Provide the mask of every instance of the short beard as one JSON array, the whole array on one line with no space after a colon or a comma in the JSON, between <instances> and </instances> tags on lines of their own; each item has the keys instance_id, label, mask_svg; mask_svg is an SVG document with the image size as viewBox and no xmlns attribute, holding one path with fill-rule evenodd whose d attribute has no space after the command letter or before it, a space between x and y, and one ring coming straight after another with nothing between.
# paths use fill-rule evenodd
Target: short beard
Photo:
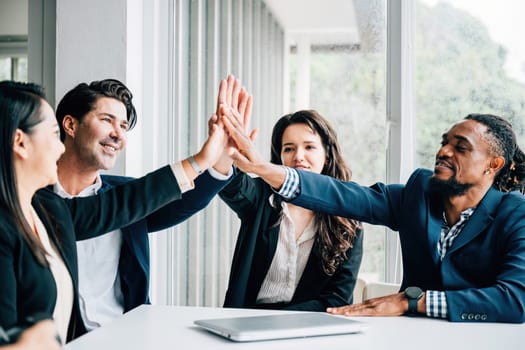
<instances>
[{"instance_id":1,"label":"short beard","mask_svg":"<svg viewBox=\"0 0 525 350\"><path fill-rule=\"evenodd\" d=\"M430 183L430 189L440 194L444 197L450 197L461 196L465 194L467 190L468 190L474 185L469 183L463 184L458 183L454 176L447 180L441 180L431 176Z\"/></svg>"}]
</instances>

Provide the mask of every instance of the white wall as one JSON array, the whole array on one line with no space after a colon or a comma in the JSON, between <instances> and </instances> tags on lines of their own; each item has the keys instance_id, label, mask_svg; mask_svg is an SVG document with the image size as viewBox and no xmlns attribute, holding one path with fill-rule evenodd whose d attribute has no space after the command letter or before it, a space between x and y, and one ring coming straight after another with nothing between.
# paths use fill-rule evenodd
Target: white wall
<instances>
[{"instance_id":1,"label":"white wall","mask_svg":"<svg viewBox=\"0 0 525 350\"><path fill-rule=\"evenodd\" d=\"M126 56L127 52L126 31L126 0L92 0L88 1L80 0L57 0L56 45L56 57L57 75L56 90L57 96L61 96L77 83L109 77L125 80L126 76Z\"/></svg>"},{"instance_id":2,"label":"white wall","mask_svg":"<svg viewBox=\"0 0 525 350\"><path fill-rule=\"evenodd\" d=\"M134 94L134 100L139 116L141 115L142 95L142 0L57 0L56 7L56 101L58 102L65 93L79 83L109 78L114 78L120 80L127 85ZM136 168L141 163L141 145L139 141L141 133L141 117L134 131L129 134L130 141L126 154L134 154L135 162L130 162L130 166L135 166L135 173L142 173L142 167ZM126 173L126 156L122 155L110 173L121 174Z\"/></svg>"},{"instance_id":3,"label":"white wall","mask_svg":"<svg viewBox=\"0 0 525 350\"><path fill-rule=\"evenodd\" d=\"M0 35L27 35L28 31L28 0L0 0Z\"/></svg>"}]
</instances>

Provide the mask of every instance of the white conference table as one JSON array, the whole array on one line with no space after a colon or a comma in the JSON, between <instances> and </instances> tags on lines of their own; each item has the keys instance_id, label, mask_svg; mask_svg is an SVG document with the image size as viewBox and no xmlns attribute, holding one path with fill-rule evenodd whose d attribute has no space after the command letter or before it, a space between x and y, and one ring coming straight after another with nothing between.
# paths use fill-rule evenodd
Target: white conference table
<instances>
[{"instance_id":1,"label":"white conference table","mask_svg":"<svg viewBox=\"0 0 525 350\"><path fill-rule=\"evenodd\" d=\"M301 350L318 349L401 349L405 350L416 349L435 350L473 349L477 350L490 349L512 350L525 348L525 324L469 323L453 323L443 320L406 317L354 317L358 320L366 323L367 328L364 333L356 334L327 336L241 343L233 342L203 330L193 325L193 321L197 319L274 314L282 311L196 307L160 306L143 305L118 319L75 340L65 346L65 350L99 350L112 349L140 350L227 349Z\"/></svg>"}]
</instances>

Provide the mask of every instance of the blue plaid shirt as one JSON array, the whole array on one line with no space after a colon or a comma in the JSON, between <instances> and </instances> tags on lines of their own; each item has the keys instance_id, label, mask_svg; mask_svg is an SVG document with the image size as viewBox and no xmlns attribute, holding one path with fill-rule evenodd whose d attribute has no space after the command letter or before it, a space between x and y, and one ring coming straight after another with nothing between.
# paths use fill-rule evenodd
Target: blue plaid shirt
<instances>
[{"instance_id":1,"label":"blue plaid shirt","mask_svg":"<svg viewBox=\"0 0 525 350\"><path fill-rule=\"evenodd\" d=\"M442 260L455 239L460 233L469 219L475 211L475 208L469 208L462 212L459 221L451 227L449 227L443 212L443 222L441 228L441 233L437 248L439 254L441 259ZM441 318L448 318L446 295L444 291L430 291L426 291L426 315L430 317ZM296 170L292 168L285 167L286 171L286 178L280 190L276 192L284 198L288 200L292 200L298 196L300 192L299 176Z\"/></svg>"}]
</instances>

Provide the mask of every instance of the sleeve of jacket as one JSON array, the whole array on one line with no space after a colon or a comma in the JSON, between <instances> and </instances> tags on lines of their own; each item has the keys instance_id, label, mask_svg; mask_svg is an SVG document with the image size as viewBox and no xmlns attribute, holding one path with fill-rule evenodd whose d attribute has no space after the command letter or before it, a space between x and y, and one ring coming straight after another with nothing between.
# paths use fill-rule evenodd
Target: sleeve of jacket
<instances>
[{"instance_id":1,"label":"sleeve of jacket","mask_svg":"<svg viewBox=\"0 0 525 350\"><path fill-rule=\"evenodd\" d=\"M352 304L353 300L353 293L362 259L363 251L363 230L359 230L353 243L353 247L350 249L348 258L337 270L322 290L318 298L292 304L285 308L289 310L316 311L326 311L326 307L334 307Z\"/></svg>"},{"instance_id":2,"label":"sleeve of jacket","mask_svg":"<svg viewBox=\"0 0 525 350\"><path fill-rule=\"evenodd\" d=\"M69 207L76 232L77 240L91 238L135 222L173 201L181 198L180 189L170 166L165 166L145 176L115 187L96 196L84 197L77 197L65 200Z\"/></svg>"},{"instance_id":3,"label":"sleeve of jacket","mask_svg":"<svg viewBox=\"0 0 525 350\"><path fill-rule=\"evenodd\" d=\"M17 281L15 273L15 268L18 268L15 263L15 253L18 249L15 245L15 241L12 233L6 232L4 223L2 223L3 228L0 231L0 281L2 281L2 286L0 289L0 325L7 327L10 327L18 322L17 306L15 300L17 300Z\"/></svg>"},{"instance_id":4,"label":"sleeve of jacket","mask_svg":"<svg viewBox=\"0 0 525 350\"><path fill-rule=\"evenodd\" d=\"M305 171L297 170L300 181L300 194L291 201L293 204L316 211L339 216L351 218L372 224L387 226L393 230L398 230L399 211L403 208L403 185L388 185L377 183L370 187L361 186L354 182L346 182L327 176Z\"/></svg>"},{"instance_id":5,"label":"sleeve of jacket","mask_svg":"<svg viewBox=\"0 0 525 350\"><path fill-rule=\"evenodd\" d=\"M229 184L219 192L220 198L235 212L236 212L239 218L245 217L249 212L255 208L261 199L261 194L265 192L257 188L262 182L244 173L238 172Z\"/></svg>"},{"instance_id":6,"label":"sleeve of jacket","mask_svg":"<svg viewBox=\"0 0 525 350\"><path fill-rule=\"evenodd\" d=\"M221 190L229 183L231 178L227 180L218 180L206 171L195 179L195 188L187 192L183 193L181 198L172 202L151 214L147 218L148 228L148 232L153 232L165 229L181 222L187 219L199 211L207 206L217 193Z\"/></svg>"}]
</instances>

